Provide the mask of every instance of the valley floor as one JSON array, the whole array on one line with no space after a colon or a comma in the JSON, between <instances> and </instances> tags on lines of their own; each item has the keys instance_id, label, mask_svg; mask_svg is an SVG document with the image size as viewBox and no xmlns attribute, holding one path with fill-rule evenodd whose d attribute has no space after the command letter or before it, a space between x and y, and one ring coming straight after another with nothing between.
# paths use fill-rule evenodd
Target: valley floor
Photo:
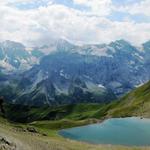
<instances>
[{"instance_id":1,"label":"valley floor","mask_svg":"<svg viewBox=\"0 0 150 150\"><path fill-rule=\"evenodd\" d=\"M53 131L49 131L52 132L54 132L47 136L40 134L42 133L37 133L25 132L18 127L19 128L9 125L11 124L5 123L0 123L0 150L150 150L150 148L146 147L138 147L140 148L118 146L104 145L95 145L82 142L72 141L74 140L65 139L57 135L57 133Z\"/></svg>"}]
</instances>

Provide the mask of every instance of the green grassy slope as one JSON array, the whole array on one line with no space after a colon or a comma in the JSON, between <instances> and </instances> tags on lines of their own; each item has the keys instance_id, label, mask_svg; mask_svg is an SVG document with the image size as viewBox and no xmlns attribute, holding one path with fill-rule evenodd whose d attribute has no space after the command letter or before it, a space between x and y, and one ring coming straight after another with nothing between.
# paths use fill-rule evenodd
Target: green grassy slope
<instances>
[{"instance_id":1,"label":"green grassy slope","mask_svg":"<svg viewBox=\"0 0 150 150\"><path fill-rule=\"evenodd\" d=\"M103 106L99 104L86 104L86 103L84 104L68 105L53 107L46 106L41 108L37 107L26 106L9 104L5 105L6 115L6 117L10 120L17 122L21 122L25 123L26 122L30 122L38 120L58 120L62 119L81 120L89 118L93 118L92 117L99 109L99 108Z\"/></svg>"},{"instance_id":2,"label":"green grassy slope","mask_svg":"<svg viewBox=\"0 0 150 150\"><path fill-rule=\"evenodd\" d=\"M104 115L107 117L122 117L133 116L150 117L150 82L148 82L148 83L134 90L123 97L120 100L107 105L100 110L97 114L102 115L103 112L105 112L105 114L103 114Z\"/></svg>"},{"instance_id":3,"label":"green grassy slope","mask_svg":"<svg viewBox=\"0 0 150 150\"><path fill-rule=\"evenodd\" d=\"M53 107L46 106L40 108L36 107L7 104L5 107L6 111L6 117L10 120L16 122L29 123L34 122L33 125L38 127L42 127L50 129L59 129L66 128L83 125L96 122L99 120L101 120L112 117L122 117L135 116L150 117L150 82L148 82L148 83L134 90L123 97L119 100L113 102L109 104L85 104L87 103L72 105L68 105Z\"/></svg>"}]
</instances>

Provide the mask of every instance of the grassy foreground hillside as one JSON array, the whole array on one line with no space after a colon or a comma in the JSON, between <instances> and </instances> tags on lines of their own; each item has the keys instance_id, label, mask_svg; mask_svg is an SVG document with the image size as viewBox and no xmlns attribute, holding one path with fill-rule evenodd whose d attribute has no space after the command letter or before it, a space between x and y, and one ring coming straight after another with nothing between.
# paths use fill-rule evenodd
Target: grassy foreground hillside
<instances>
[{"instance_id":1,"label":"grassy foreground hillside","mask_svg":"<svg viewBox=\"0 0 150 150\"><path fill-rule=\"evenodd\" d=\"M150 118L150 82L148 82L148 83L134 90L128 94L126 95L118 101L113 103L106 106L108 109L106 116L117 117L137 116L146 117Z\"/></svg>"},{"instance_id":2,"label":"grassy foreground hillside","mask_svg":"<svg viewBox=\"0 0 150 150\"><path fill-rule=\"evenodd\" d=\"M37 132L37 133L26 131L26 128L30 125L28 124L18 124L8 123L8 121L4 119L0 118L0 150L149 150L149 147L127 147L123 146L103 145L95 145L82 142L79 142L63 138L58 135L55 130L40 130L39 128L35 128ZM48 133L48 135L45 135L45 133Z\"/></svg>"},{"instance_id":3,"label":"grassy foreground hillside","mask_svg":"<svg viewBox=\"0 0 150 150\"><path fill-rule=\"evenodd\" d=\"M97 145L93 145L85 143L79 142L74 141L62 138L57 133L58 129L68 128L76 126L86 125L86 124L98 122L111 117L124 117L133 116L150 117L150 81L148 83L134 90L123 97L119 100L108 104L87 104L69 105L54 107L50 107L46 106L41 108L25 106L15 105L9 104L5 105L6 117L12 123L8 123L7 120L0 117L0 147L3 141L1 137L6 137L13 142L17 144L21 150L43 150L88 150L131 150L141 150L141 149L145 150L150 149L149 147L145 148L145 147L136 148L132 147L131 148L127 147L117 146ZM33 128L39 132L32 133L25 130L29 127ZM0 150L4 150L1 147Z\"/></svg>"}]
</instances>

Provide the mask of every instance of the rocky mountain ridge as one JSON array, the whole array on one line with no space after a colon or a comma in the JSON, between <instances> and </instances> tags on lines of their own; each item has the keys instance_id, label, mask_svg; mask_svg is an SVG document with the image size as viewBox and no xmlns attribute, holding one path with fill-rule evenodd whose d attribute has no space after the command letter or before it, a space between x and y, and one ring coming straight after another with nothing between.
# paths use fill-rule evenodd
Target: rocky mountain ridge
<instances>
[{"instance_id":1,"label":"rocky mountain ridge","mask_svg":"<svg viewBox=\"0 0 150 150\"><path fill-rule=\"evenodd\" d=\"M143 48L139 49L128 42L124 40L118 40L109 44L95 45L77 46L70 43L66 41L61 41L56 44L55 50L51 51L49 55L43 56L39 60L39 64L33 65L32 68L20 74L15 75L15 77L9 77L5 80L0 81L3 88L0 89L0 93L6 93L6 89L12 93L11 100L15 103L20 103L36 105L36 104L41 105L45 104L54 105L73 103L88 102L108 102L116 98L114 96L120 96L128 92L138 86L150 80L150 46L149 42L143 44ZM35 54L37 57L42 55L41 48L36 48L34 52L39 52ZM2 74L1 77L5 77Z\"/></svg>"}]
</instances>

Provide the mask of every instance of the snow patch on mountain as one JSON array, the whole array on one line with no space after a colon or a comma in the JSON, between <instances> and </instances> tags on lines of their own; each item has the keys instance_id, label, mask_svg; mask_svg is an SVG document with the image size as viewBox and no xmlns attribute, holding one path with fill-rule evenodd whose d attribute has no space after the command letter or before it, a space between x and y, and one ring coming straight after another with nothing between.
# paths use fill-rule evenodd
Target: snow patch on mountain
<instances>
[{"instance_id":1,"label":"snow patch on mountain","mask_svg":"<svg viewBox=\"0 0 150 150\"><path fill-rule=\"evenodd\" d=\"M0 66L4 71L6 67L8 72L12 71L16 70L15 69L12 65L8 63L4 60L0 60Z\"/></svg>"},{"instance_id":2,"label":"snow patch on mountain","mask_svg":"<svg viewBox=\"0 0 150 150\"><path fill-rule=\"evenodd\" d=\"M106 87L101 84L98 84L98 87L101 88L107 89L106 88Z\"/></svg>"}]
</instances>

